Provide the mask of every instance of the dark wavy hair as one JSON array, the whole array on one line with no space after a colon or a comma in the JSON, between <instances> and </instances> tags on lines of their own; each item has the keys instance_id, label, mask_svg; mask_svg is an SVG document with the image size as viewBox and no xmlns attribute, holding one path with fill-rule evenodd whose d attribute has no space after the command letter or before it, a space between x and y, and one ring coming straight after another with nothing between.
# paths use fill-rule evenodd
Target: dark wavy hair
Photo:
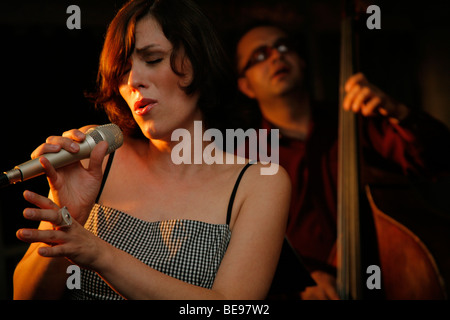
<instances>
[{"instance_id":1,"label":"dark wavy hair","mask_svg":"<svg viewBox=\"0 0 450 320\"><path fill-rule=\"evenodd\" d=\"M180 50L184 50L193 67L193 79L191 83L182 89L188 94L199 93L199 99L198 106L202 112L204 120L204 127L223 129L227 128L226 120L233 113L230 109L236 92L236 87L232 65L227 56L209 19L192 0L131 0L123 6L109 25L100 59L97 81L98 88L96 93L91 96L97 107L104 110L111 122L116 124L127 134L134 137L143 137L142 133L134 119L130 109L119 93L119 84L126 71L127 63L135 47L135 27L137 22L145 16L150 15L158 21L166 38L171 42L173 49L170 59L172 70L179 75L183 75L176 67L175 61Z\"/></svg>"}]
</instances>

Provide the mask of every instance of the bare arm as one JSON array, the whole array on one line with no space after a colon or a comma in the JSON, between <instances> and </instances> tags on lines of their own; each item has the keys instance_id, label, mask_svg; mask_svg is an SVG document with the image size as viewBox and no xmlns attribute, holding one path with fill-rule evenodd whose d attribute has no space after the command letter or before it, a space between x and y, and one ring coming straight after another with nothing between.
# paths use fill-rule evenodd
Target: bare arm
<instances>
[{"instance_id":1,"label":"bare arm","mask_svg":"<svg viewBox=\"0 0 450 320\"><path fill-rule=\"evenodd\" d=\"M67 275L67 268L70 263L66 258L44 258L38 254L38 249L49 246L48 244L36 242L31 244L26 253L17 266L15 270L13 279L14 293L14 299L59 299L64 292ZM86 214L83 216L77 215L77 209L80 203L72 204L66 199L73 196L73 191L67 188L65 192L62 187L62 192L54 192L50 191L48 199L44 198L40 204L41 209L54 210L58 210L59 206L55 203L63 202L70 207L70 211L75 219L82 223L86 220L92 201L86 199L85 208ZM77 152L78 150L71 147L73 140L78 141L84 140L84 134L80 131L74 130L69 132L70 138L54 137L50 137L47 142L38 147L32 154L32 158L36 158L48 152L56 152L63 148L70 152ZM101 166L105 145L98 147L94 155L94 159L93 166L89 165L87 171L81 168L81 165L75 164L66 170L82 170L89 174L87 181L94 189L82 188L89 194L95 194L95 186L92 181L101 179ZM24 209L24 217L31 220L41 221L39 213L31 209ZM36 195L31 192L25 192L24 196L26 200L32 203L36 202ZM46 221L42 221L39 226L39 230L52 230L52 224ZM52 190L55 184L60 187L64 182L60 177L49 181ZM23 239L23 236L19 230L17 236ZM75 132L82 138L76 138ZM45 160L41 160L41 164L45 165ZM94 177L89 173L95 172ZM54 170L50 174L56 175Z\"/></svg>"},{"instance_id":2,"label":"bare arm","mask_svg":"<svg viewBox=\"0 0 450 320\"><path fill-rule=\"evenodd\" d=\"M66 270L70 263L66 258L44 258L37 253L38 249L47 245L43 243L32 243L26 253L15 269L13 278L14 292L13 298L17 300L44 299L60 299L64 292L67 278ZM43 222L39 225L39 230L45 230L52 229L51 224Z\"/></svg>"}]
</instances>

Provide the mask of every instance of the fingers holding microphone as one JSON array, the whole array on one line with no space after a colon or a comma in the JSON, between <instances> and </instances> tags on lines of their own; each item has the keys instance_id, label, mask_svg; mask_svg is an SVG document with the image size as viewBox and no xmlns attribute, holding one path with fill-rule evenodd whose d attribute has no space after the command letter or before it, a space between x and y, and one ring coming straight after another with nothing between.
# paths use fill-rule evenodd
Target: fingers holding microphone
<instances>
[{"instance_id":1,"label":"fingers holding microphone","mask_svg":"<svg viewBox=\"0 0 450 320\"><path fill-rule=\"evenodd\" d=\"M105 141L108 145L107 151L102 156L111 153L123 145L123 136L120 127L112 123L89 129L85 134L80 130L71 130L64 133L65 136L51 136L32 153L32 160L28 161L16 166L11 170L7 171L0 181L1 185L13 184L17 182L21 182L38 176L44 173L43 166L40 159L43 155L49 160L52 166L58 169L66 166L70 169L64 172L72 172L81 166L71 165L73 164L80 164L80 160L83 167L88 169L88 161L95 147L100 145ZM94 155L93 159L98 159Z\"/></svg>"},{"instance_id":2,"label":"fingers holding microphone","mask_svg":"<svg viewBox=\"0 0 450 320\"><path fill-rule=\"evenodd\" d=\"M94 147L88 159L81 160L82 166L78 165L81 167L85 167L88 173L94 177L94 178L101 179L102 173L102 164L108 150L108 143L105 141L101 141ZM52 189L57 189L61 188L63 183L64 183L64 179L59 175L57 170L52 164L45 156L45 153L38 159L47 177L49 184Z\"/></svg>"},{"instance_id":3,"label":"fingers holding microphone","mask_svg":"<svg viewBox=\"0 0 450 320\"><path fill-rule=\"evenodd\" d=\"M32 152L31 157L33 160L44 154L58 152L63 149L71 153L77 153L80 149L79 144L85 140L86 135L82 131L77 129L75 129L64 132L62 136L51 136L47 138L45 143L42 144Z\"/></svg>"},{"instance_id":4,"label":"fingers holding microphone","mask_svg":"<svg viewBox=\"0 0 450 320\"><path fill-rule=\"evenodd\" d=\"M89 125L83 127L79 129L73 129L66 131L60 136L51 136L47 138L45 143L42 144L32 152L31 157L33 159L37 158L42 155L46 153L51 153L58 152L62 149L67 151L71 153L76 153L80 150L79 143L83 142L86 137L86 133L89 129L97 127L96 125Z\"/></svg>"},{"instance_id":5,"label":"fingers holding microphone","mask_svg":"<svg viewBox=\"0 0 450 320\"><path fill-rule=\"evenodd\" d=\"M51 198L59 206L67 206L72 215L79 223L83 224L88 216L100 187L103 174L103 165L105 157L109 150L110 145L117 141L110 138L112 130L110 126L102 126L86 134L81 130L74 129L64 132L63 136L58 137L54 136L47 139L50 144L57 144L62 149L57 153L45 153L38 157L39 165L39 170L46 174L50 188ZM73 143L79 145L80 151L74 154L67 152L66 148ZM34 152L38 155L45 151L49 144L44 144ZM121 144L114 145L118 148Z\"/></svg>"}]
</instances>

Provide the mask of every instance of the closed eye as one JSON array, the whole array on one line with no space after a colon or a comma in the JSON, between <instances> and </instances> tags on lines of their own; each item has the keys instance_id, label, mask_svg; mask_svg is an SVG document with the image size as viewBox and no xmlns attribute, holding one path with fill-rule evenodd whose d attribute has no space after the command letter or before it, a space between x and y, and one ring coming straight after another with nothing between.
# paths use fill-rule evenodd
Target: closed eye
<instances>
[{"instance_id":1,"label":"closed eye","mask_svg":"<svg viewBox=\"0 0 450 320\"><path fill-rule=\"evenodd\" d=\"M145 61L147 65L148 64L151 65L159 63L164 59L162 58L157 59L149 60Z\"/></svg>"}]
</instances>

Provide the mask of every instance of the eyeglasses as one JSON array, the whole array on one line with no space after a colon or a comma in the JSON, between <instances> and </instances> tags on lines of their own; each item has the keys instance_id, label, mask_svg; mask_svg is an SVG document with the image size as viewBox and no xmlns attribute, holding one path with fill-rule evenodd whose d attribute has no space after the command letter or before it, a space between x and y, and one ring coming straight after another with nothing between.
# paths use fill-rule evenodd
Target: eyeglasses
<instances>
[{"instance_id":1,"label":"eyeglasses","mask_svg":"<svg viewBox=\"0 0 450 320\"><path fill-rule=\"evenodd\" d=\"M292 45L288 39L278 39L272 46L267 45L261 46L255 49L250 56L249 60L245 65L241 72L241 76L249 69L255 65L265 61L271 56L274 49L280 53L286 53L292 50Z\"/></svg>"}]
</instances>

